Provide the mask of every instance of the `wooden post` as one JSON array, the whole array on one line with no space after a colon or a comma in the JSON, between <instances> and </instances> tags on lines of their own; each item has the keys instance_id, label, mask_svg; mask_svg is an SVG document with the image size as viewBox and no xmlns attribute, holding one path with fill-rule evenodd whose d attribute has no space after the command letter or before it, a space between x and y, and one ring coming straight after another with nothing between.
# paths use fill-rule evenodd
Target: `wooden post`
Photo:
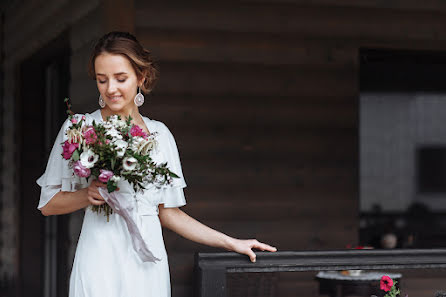
<instances>
[{"instance_id":1,"label":"wooden post","mask_svg":"<svg viewBox=\"0 0 446 297\"><path fill-rule=\"evenodd\" d=\"M195 255L195 266L196 288L195 295L198 295L198 297L226 297L226 268L219 266L214 267L211 265L199 265L199 256L197 252Z\"/></svg>"},{"instance_id":2,"label":"wooden post","mask_svg":"<svg viewBox=\"0 0 446 297\"><path fill-rule=\"evenodd\" d=\"M200 289L199 293L199 297L226 297L226 273L225 269L206 269L205 271L201 270L199 274L199 282L201 283L199 287Z\"/></svg>"}]
</instances>

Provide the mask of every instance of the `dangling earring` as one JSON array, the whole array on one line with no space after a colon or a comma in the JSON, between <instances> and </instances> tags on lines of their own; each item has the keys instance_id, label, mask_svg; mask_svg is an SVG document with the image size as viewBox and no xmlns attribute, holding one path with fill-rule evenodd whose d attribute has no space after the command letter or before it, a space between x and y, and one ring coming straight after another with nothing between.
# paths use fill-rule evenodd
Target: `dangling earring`
<instances>
[{"instance_id":1,"label":"dangling earring","mask_svg":"<svg viewBox=\"0 0 446 297\"><path fill-rule=\"evenodd\" d=\"M135 105L139 107L143 105L144 103L144 96L140 91L140 87L138 87L138 94L135 96L134 101Z\"/></svg>"},{"instance_id":2,"label":"dangling earring","mask_svg":"<svg viewBox=\"0 0 446 297\"><path fill-rule=\"evenodd\" d=\"M104 108L106 104L104 100L100 94L98 102L101 108Z\"/></svg>"}]
</instances>

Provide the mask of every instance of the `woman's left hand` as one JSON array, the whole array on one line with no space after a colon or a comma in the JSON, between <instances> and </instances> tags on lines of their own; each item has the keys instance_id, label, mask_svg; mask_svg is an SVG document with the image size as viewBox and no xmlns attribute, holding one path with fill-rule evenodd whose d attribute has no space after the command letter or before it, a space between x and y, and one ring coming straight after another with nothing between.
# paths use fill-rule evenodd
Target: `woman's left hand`
<instances>
[{"instance_id":1,"label":"woman's left hand","mask_svg":"<svg viewBox=\"0 0 446 297\"><path fill-rule=\"evenodd\" d=\"M260 242L255 239L251 239L243 240L234 238L232 243L231 244L231 250L241 254L245 254L249 256L251 262L256 262L256 255L253 251L252 249L254 248L263 251L277 252L277 248L274 247L264 243Z\"/></svg>"}]
</instances>

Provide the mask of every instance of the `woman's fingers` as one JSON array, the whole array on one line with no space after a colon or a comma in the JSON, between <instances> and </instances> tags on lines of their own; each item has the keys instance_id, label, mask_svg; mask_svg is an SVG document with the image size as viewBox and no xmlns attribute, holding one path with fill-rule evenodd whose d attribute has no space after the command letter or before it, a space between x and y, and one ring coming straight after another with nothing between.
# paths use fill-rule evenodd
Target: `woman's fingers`
<instances>
[{"instance_id":1,"label":"woman's fingers","mask_svg":"<svg viewBox=\"0 0 446 297\"><path fill-rule=\"evenodd\" d=\"M101 182L97 180L93 180L91 184L97 187L106 187L107 185L102 182Z\"/></svg>"},{"instance_id":2,"label":"woman's fingers","mask_svg":"<svg viewBox=\"0 0 446 297\"><path fill-rule=\"evenodd\" d=\"M246 241L249 243L248 248L248 249L246 252L250 259L252 263L256 262L256 255L253 251L252 249L254 248L257 249L264 251L276 252L277 250L277 248L267 244L260 242L255 239L251 240Z\"/></svg>"},{"instance_id":3,"label":"woman's fingers","mask_svg":"<svg viewBox=\"0 0 446 297\"><path fill-rule=\"evenodd\" d=\"M101 194L95 193L90 193L89 191L88 197L89 201L94 205L101 205L105 203L104 199L99 195Z\"/></svg>"},{"instance_id":4,"label":"woman's fingers","mask_svg":"<svg viewBox=\"0 0 446 297\"><path fill-rule=\"evenodd\" d=\"M259 249L263 251L268 251L273 252L277 251L277 248L267 244L260 242L259 243L256 239L253 246L253 248Z\"/></svg>"},{"instance_id":5,"label":"woman's fingers","mask_svg":"<svg viewBox=\"0 0 446 297\"><path fill-rule=\"evenodd\" d=\"M247 254L249 257L251 261L251 262L255 263L256 261L256 255L250 248Z\"/></svg>"},{"instance_id":6,"label":"woman's fingers","mask_svg":"<svg viewBox=\"0 0 446 297\"><path fill-rule=\"evenodd\" d=\"M90 188L88 192L88 195L95 199L100 200L104 200L102 196L100 194L97 188L95 187L91 188Z\"/></svg>"},{"instance_id":7,"label":"woman's fingers","mask_svg":"<svg viewBox=\"0 0 446 297\"><path fill-rule=\"evenodd\" d=\"M101 205L105 203L105 201L101 200L103 201L99 200L96 200L92 198L90 200L89 198L90 203L94 205Z\"/></svg>"},{"instance_id":8,"label":"woman's fingers","mask_svg":"<svg viewBox=\"0 0 446 297\"><path fill-rule=\"evenodd\" d=\"M235 251L239 253L248 255L252 263L256 262L256 255L253 249L256 249L264 251L276 252L277 248L267 244L260 242L259 241L255 239L251 239L245 240L235 239L234 244L230 250L231 250Z\"/></svg>"},{"instance_id":9,"label":"woman's fingers","mask_svg":"<svg viewBox=\"0 0 446 297\"><path fill-rule=\"evenodd\" d=\"M107 186L103 183L96 180L93 180L91 184L88 189L88 199L92 205L101 205L105 203L104 199L100 194L98 188L99 187L105 187Z\"/></svg>"}]
</instances>

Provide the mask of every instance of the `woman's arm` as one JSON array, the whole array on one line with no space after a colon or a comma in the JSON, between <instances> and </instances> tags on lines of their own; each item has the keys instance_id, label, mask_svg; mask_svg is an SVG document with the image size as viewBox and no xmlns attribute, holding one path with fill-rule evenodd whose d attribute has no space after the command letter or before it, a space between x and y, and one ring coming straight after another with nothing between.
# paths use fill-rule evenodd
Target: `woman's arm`
<instances>
[{"instance_id":1,"label":"woman's arm","mask_svg":"<svg viewBox=\"0 0 446 297\"><path fill-rule=\"evenodd\" d=\"M97 188L98 186L105 187L106 185L96 180L91 183L89 187L73 192L60 191L43 207L40 209L43 215L47 216L54 215L67 214L86 207L91 204L96 205L100 205L105 203Z\"/></svg>"},{"instance_id":2,"label":"woman's arm","mask_svg":"<svg viewBox=\"0 0 446 297\"><path fill-rule=\"evenodd\" d=\"M260 250L274 252L278 249L267 244L259 242L255 239L243 240L237 239L215 230L201 223L188 215L178 208L164 208L164 204L159 204L159 216L162 226L167 228L190 240L210 246L222 248L230 251L234 251L239 253L248 255L253 263L256 261L256 256L252 249L253 247Z\"/></svg>"}]
</instances>

